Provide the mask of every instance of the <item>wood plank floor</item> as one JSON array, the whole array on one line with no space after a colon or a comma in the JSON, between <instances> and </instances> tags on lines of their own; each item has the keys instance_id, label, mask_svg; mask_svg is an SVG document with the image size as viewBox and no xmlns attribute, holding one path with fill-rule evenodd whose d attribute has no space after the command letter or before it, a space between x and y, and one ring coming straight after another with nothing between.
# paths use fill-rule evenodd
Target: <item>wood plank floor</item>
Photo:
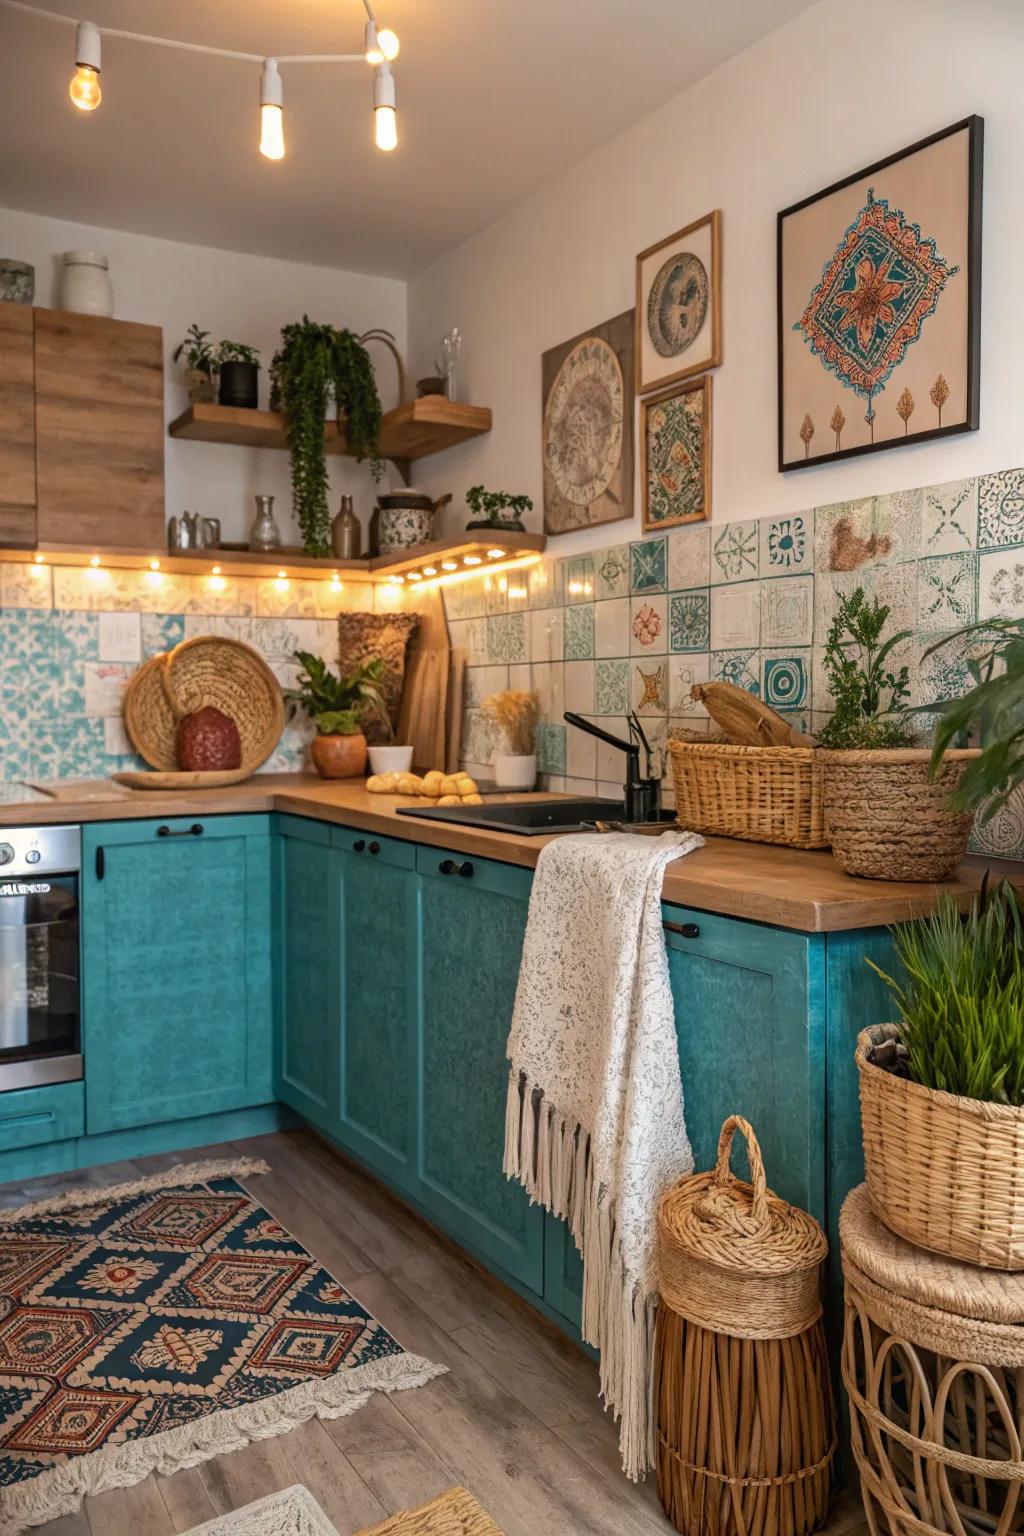
<instances>
[{"instance_id":1,"label":"wood plank floor","mask_svg":"<svg viewBox=\"0 0 1024 1536\"><path fill-rule=\"evenodd\" d=\"M304 1426L168 1477L152 1475L137 1486L89 1498L80 1513L39 1527L40 1536L171 1536L291 1483L305 1483L343 1536L347 1536L460 1483L470 1488L507 1536L665 1536L671 1529L660 1508L652 1479L636 1488L621 1476L615 1427L598 1405L596 1366L547 1322L307 1131L297 1131L0 1187L0 1207L11 1207L52 1190L114 1183L203 1156L252 1155L266 1157L273 1171L252 1181L253 1193L407 1348L449 1366L448 1374L419 1389L373 1397L366 1408L346 1418ZM829 1536L862 1536L867 1530L859 1504L846 1497L827 1527Z\"/></svg>"}]
</instances>

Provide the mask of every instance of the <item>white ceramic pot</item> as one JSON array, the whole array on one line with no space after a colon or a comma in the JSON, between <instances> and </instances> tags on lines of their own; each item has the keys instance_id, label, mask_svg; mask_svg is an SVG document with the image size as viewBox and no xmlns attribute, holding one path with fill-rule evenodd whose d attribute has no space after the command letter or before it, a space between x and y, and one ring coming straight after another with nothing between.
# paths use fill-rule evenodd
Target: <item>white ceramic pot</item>
<instances>
[{"instance_id":1,"label":"white ceramic pot","mask_svg":"<svg viewBox=\"0 0 1024 1536\"><path fill-rule=\"evenodd\" d=\"M109 317L114 314L114 296L108 272L108 259L106 255L87 251L69 251L64 253L60 300L63 309L80 313Z\"/></svg>"},{"instance_id":2,"label":"white ceramic pot","mask_svg":"<svg viewBox=\"0 0 1024 1536\"><path fill-rule=\"evenodd\" d=\"M496 754L494 761L494 779L497 786L504 789L532 790L536 781L537 769L537 759L535 754L528 755Z\"/></svg>"},{"instance_id":3,"label":"white ceramic pot","mask_svg":"<svg viewBox=\"0 0 1024 1536\"><path fill-rule=\"evenodd\" d=\"M411 770L413 755L413 745L394 745L386 746L376 745L369 748L369 761L371 773L375 775L393 772L407 772Z\"/></svg>"}]
</instances>

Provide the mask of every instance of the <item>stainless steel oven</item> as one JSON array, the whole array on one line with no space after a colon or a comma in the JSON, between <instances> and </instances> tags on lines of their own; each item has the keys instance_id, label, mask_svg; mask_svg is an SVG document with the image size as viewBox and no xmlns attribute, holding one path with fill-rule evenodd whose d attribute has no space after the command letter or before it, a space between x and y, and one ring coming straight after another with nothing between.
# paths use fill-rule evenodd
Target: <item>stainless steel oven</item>
<instances>
[{"instance_id":1,"label":"stainless steel oven","mask_svg":"<svg viewBox=\"0 0 1024 1536\"><path fill-rule=\"evenodd\" d=\"M80 830L76 825L0 830L0 1092L82 1078L80 1014Z\"/></svg>"}]
</instances>

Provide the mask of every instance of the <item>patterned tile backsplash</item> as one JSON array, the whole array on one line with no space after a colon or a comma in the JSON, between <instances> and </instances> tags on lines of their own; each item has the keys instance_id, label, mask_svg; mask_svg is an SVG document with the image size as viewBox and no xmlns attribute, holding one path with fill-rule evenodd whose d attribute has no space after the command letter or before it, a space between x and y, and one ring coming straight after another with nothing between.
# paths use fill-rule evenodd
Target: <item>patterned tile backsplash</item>
<instances>
[{"instance_id":1,"label":"patterned tile backsplash","mask_svg":"<svg viewBox=\"0 0 1024 1536\"><path fill-rule=\"evenodd\" d=\"M551 553L524 578L488 578L478 589L457 585L445 593L453 643L466 647L469 679L463 756L472 771L486 770L494 751L479 705L488 693L504 687L534 687L540 696L539 767L547 786L618 795L623 773L622 755L586 740L561 721L566 707L592 718L614 734L626 735L626 712L635 707L654 745L675 729L706 732L707 712L689 697L693 684L723 678L747 688L807 729L820 729L831 711L822 666L824 642L839 596L860 586L892 607L892 625L914 635L893 659L910 667L912 703L925 705L968 690L967 648L957 645L926 659L929 645L978 618L1024 615L1024 470L1013 470L926 488L820 507L793 514L688 527L564 560ZM1022 794L1015 805L974 832L979 851L1024 859L1024 801ZM480 654L479 614L497 628ZM916 716L924 740L932 718ZM519 619L508 642L504 619Z\"/></svg>"}]
</instances>

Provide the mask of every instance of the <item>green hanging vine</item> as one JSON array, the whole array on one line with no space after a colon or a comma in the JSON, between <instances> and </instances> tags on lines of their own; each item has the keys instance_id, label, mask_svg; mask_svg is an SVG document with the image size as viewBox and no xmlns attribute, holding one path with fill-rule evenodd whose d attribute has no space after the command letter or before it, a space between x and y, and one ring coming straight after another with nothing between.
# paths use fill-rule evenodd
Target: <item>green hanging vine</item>
<instances>
[{"instance_id":1,"label":"green hanging vine","mask_svg":"<svg viewBox=\"0 0 1024 1536\"><path fill-rule=\"evenodd\" d=\"M307 554L324 557L330 555L330 522L324 424L331 401L358 462L369 459L375 480L383 472L377 446L381 423L381 408L372 363L364 346L350 330L314 323L304 314L302 322L282 327L282 345L273 358L270 371L272 408L283 411L291 464L293 504Z\"/></svg>"}]
</instances>

